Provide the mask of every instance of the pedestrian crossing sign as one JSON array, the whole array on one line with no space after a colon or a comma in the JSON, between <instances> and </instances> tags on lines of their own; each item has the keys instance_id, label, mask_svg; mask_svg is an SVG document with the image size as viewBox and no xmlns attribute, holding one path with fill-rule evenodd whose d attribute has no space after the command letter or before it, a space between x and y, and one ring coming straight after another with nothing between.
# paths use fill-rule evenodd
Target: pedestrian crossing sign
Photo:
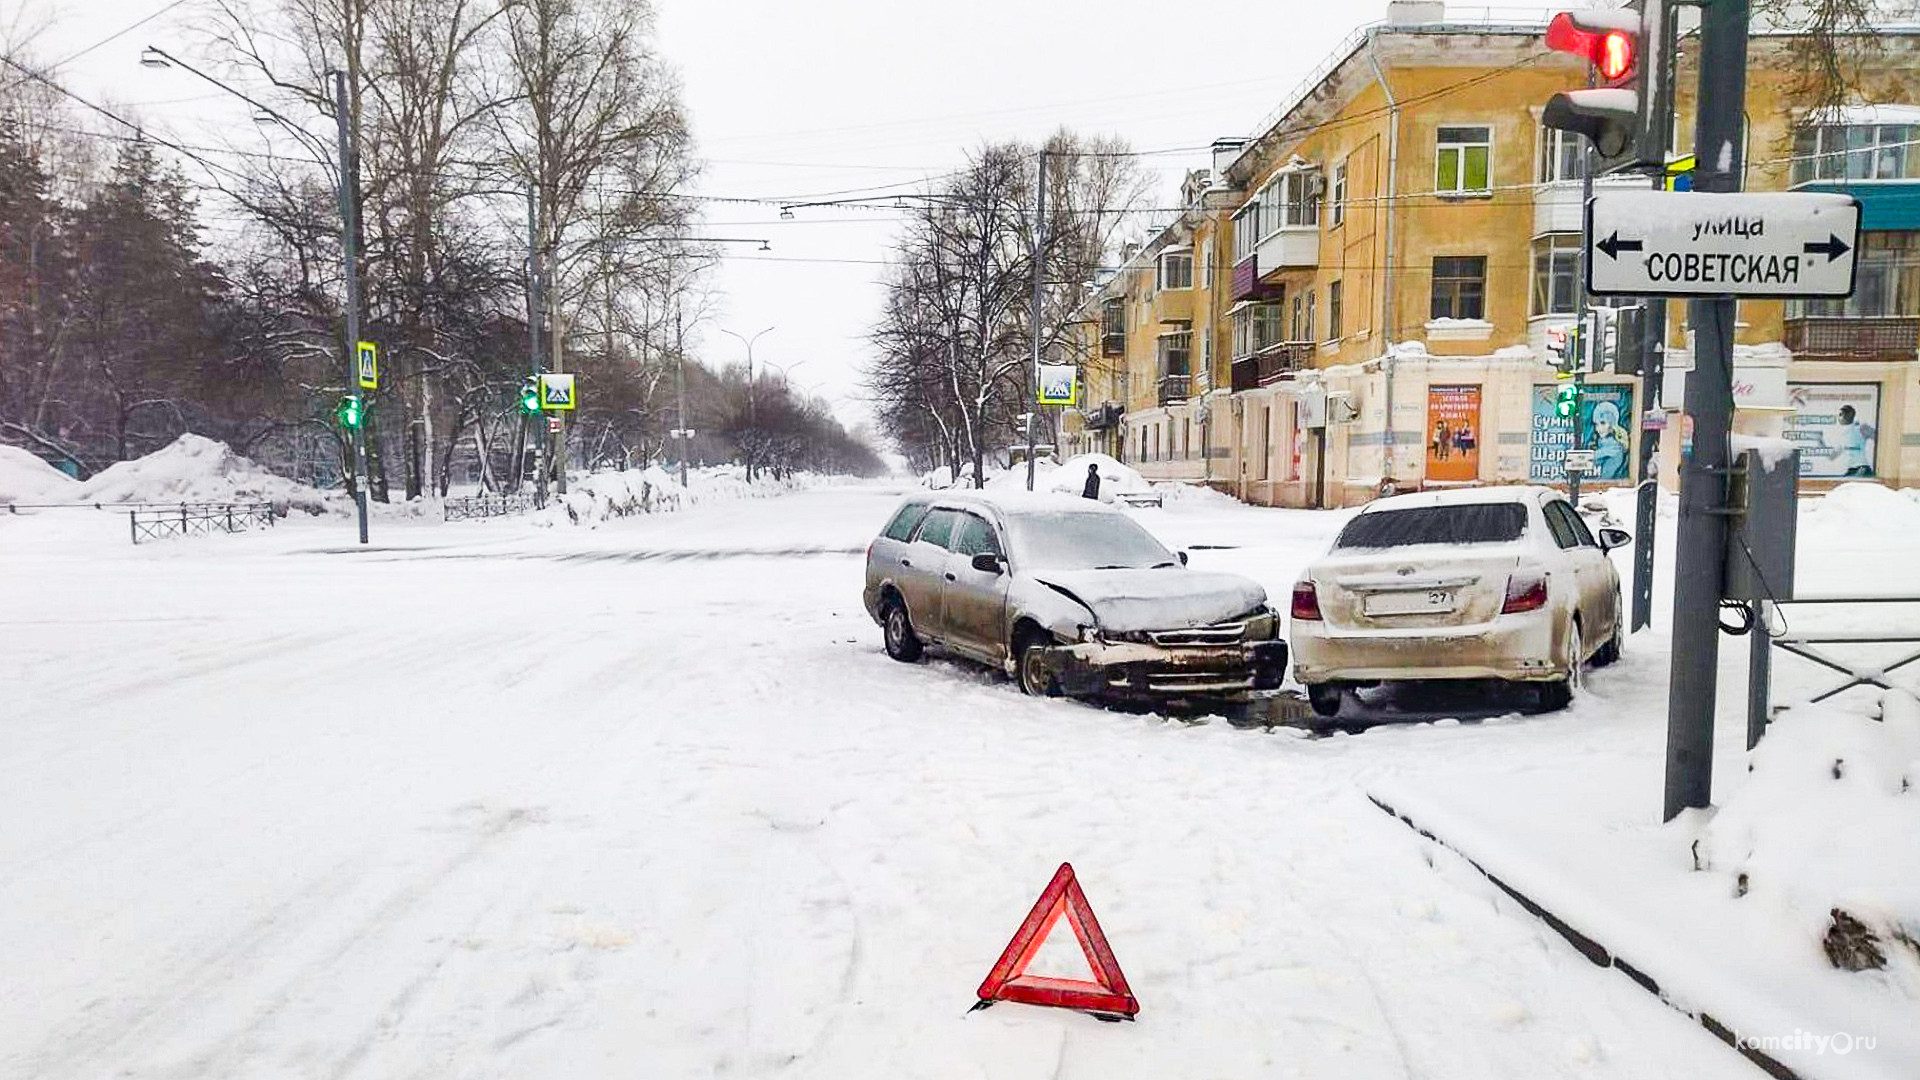
<instances>
[{"instance_id":1,"label":"pedestrian crossing sign","mask_svg":"<svg viewBox=\"0 0 1920 1080\"><path fill-rule=\"evenodd\" d=\"M368 390L378 389L378 356L376 343L368 341L358 341L356 345L356 365L357 381L360 388Z\"/></svg>"},{"instance_id":2,"label":"pedestrian crossing sign","mask_svg":"<svg viewBox=\"0 0 1920 1080\"><path fill-rule=\"evenodd\" d=\"M542 410L553 411L573 411L576 407L575 374L546 373L540 375L540 402Z\"/></svg>"}]
</instances>

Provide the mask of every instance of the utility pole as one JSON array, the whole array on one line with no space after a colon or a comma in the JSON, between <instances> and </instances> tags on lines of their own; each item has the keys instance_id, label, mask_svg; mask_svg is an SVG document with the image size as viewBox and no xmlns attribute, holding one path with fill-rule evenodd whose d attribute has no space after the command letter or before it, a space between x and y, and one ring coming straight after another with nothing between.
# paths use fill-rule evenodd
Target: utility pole
<instances>
[{"instance_id":1,"label":"utility pole","mask_svg":"<svg viewBox=\"0 0 1920 1080\"><path fill-rule=\"evenodd\" d=\"M687 459L690 450L691 436L687 421L684 362L684 341L681 300L676 293L675 300L675 337L677 413L679 437L679 481L683 491L688 484Z\"/></svg>"},{"instance_id":2,"label":"utility pole","mask_svg":"<svg viewBox=\"0 0 1920 1080\"><path fill-rule=\"evenodd\" d=\"M1689 433L1683 429L1665 784L1664 820L1671 820L1686 809L1710 806L1720 604L1723 595L1727 525L1726 513L1732 412L1731 370L1736 301L1730 296L1690 300L1689 319L1697 341L1685 392L1685 414L1691 426L1691 450L1685 448ZM1701 6L1695 190L1711 192L1739 192L1743 170L1742 130L1747 62L1749 0L1709 0Z\"/></svg>"},{"instance_id":3,"label":"utility pole","mask_svg":"<svg viewBox=\"0 0 1920 1080\"><path fill-rule=\"evenodd\" d=\"M536 381L544 369L540 337L542 310L537 190L530 180L527 192L528 220L528 311L530 371ZM531 425L535 452L535 505L543 508L546 502L547 482L546 452L547 436L544 410Z\"/></svg>"},{"instance_id":4,"label":"utility pole","mask_svg":"<svg viewBox=\"0 0 1920 1080\"><path fill-rule=\"evenodd\" d=\"M1636 476L1637 494L1631 629L1635 631L1651 626L1654 559L1658 493L1658 479L1654 472L1654 458L1659 440L1642 419ZM1647 116L1652 137L1663 149L1672 145L1677 17L1669 10L1658 29L1661 36L1655 69L1648 73L1648 84L1654 96ZM1644 303L1641 373L1645 417L1663 409L1664 357L1667 339L1667 301L1663 298L1647 298ZM1655 190L1664 190L1666 179L1663 172L1653 176Z\"/></svg>"},{"instance_id":5,"label":"utility pole","mask_svg":"<svg viewBox=\"0 0 1920 1080\"><path fill-rule=\"evenodd\" d=\"M1578 304L1576 310L1576 325L1579 329L1578 348L1573 371L1574 396L1573 421L1574 432L1572 448L1580 448L1580 404L1584 400L1586 372L1596 354L1598 334L1588 334L1593 301L1586 285L1588 278L1587 263L1591 256L1589 246L1583 242L1580 252ZM1592 199L1595 155L1590 142L1583 140L1581 154L1582 190L1582 206ZM1567 478L1569 502L1578 509L1583 470L1563 469ZM1595 70L1593 64L1588 62L1587 83L1590 88L1595 85Z\"/></svg>"},{"instance_id":6,"label":"utility pole","mask_svg":"<svg viewBox=\"0 0 1920 1080\"><path fill-rule=\"evenodd\" d=\"M1042 353L1042 313L1044 254L1046 227L1045 197L1046 193L1047 152L1043 144L1038 154L1033 254L1033 275L1031 320L1032 354L1031 378L1027 393L1026 412L1026 489L1032 491L1035 485L1036 425L1040 408L1039 400L1040 368Z\"/></svg>"},{"instance_id":7,"label":"utility pole","mask_svg":"<svg viewBox=\"0 0 1920 1080\"><path fill-rule=\"evenodd\" d=\"M342 224L342 243L345 286L346 348L349 393L359 394L356 352L361 335L359 278L357 244L357 173L346 72L337 70L333 72L339 161L338 195ZM368 544L368 488L370 477L367 463L366 412L363 408L360 422L353 427L354 486L360 544Z\"/></svg>"}]
</instances>

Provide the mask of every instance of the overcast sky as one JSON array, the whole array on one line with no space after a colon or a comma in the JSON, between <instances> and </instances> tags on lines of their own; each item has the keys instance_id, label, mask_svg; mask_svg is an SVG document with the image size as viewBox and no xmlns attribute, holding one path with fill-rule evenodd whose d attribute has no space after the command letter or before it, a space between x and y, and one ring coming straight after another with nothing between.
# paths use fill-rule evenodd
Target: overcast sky
<instances>
[{"instance_id":1,"label":"overcast sky","mask_svg":"<svg viewBox=\"0 0 1920 1080\"><path fill-rule=\"evenodd\" d=\"M1385 15L1386 0L1346 4L1287 0L1250 5L1238 0L1104 0L969 0L961 4L889 0L656 0L658 49L678 71L705 170L694 190L710 195L786 198L911 182L955 167L968 149L990 140L1036 140L1058 127L1119 135L1141 150L1204 146L1217 137L1249 133L1352 28ZM858 372L881 297L877 282L897 216L814 208L781 221L778 209L713 204L704 229L711 235L768 239L771 253L733 244L715 278L719 305L697 348L709 361L740 361L743 345L717 328L760 337L753 358L790 371L791 383L833 399L844 419L859 415ZM81 95L133 107L152 128L186 141L219 128L240 139L248 126L246 108L177 72L142 69L136 61L143 45L192 48L199 38L185 19L189 2L75 60L55 74ZM0 22L29 5L56 20L34 49L43 62L66 57L169 7L172 0L0 0ZM1204 149L1143 158L1162 177L1155 205L1172 205L1182 171L1209 163Z\"/></svg>"}]
</instances>

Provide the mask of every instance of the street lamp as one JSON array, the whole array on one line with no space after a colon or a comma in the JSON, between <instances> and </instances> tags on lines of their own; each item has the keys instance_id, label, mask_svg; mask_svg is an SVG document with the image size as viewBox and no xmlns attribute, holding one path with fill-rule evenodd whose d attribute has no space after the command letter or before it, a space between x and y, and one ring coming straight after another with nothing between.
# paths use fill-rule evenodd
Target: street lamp
<instances>
[{"instance_id":1,"label":"street lamp","mask_svg":"<svg viewBox=\"0 0 1920 1080\"><path fill-rule=\"evenodd\" d=\"M337 135L337 159L329 162L325 143L277 111L155 46L146 46L139 59L142 66L153 68L178 67L253 106L255 119L274 122L301 141L321 167L332 172L340 209L345 297L347 388L357 394L358 370L355 354L360 338L360 297L357 251L357 208L351 170L356 139L349 110L345 72L332 70ZM366 425L360 421L351 430L353 479L360 543L368 544L368 479Z\"/></svg>"}]
</instances>

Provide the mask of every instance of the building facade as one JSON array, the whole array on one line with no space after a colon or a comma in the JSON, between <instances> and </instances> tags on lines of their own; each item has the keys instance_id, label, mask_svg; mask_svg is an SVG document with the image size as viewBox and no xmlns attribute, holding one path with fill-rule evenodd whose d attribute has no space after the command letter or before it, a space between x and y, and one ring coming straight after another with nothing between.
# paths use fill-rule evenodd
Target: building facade
<instances>
[{"instance_id":1,"label":"building facade","mask_svg":"<svg viewBox=\"0 0 1920 1080\"><path fill-rule=\"evenodd\" d=\"M1661 439L1661 460L1675 461L1685 422L1676 415L1689 362L1684 303L1669 303L1667 379L1655 402L1637 377L1591 374L1575 417L1557 417L1551 342L1573 325L1581 299L1581 140L1540 126L1540 111L1553 92L1584 84L1577 60L1545 49L1542 26L1451 21L1440 4L1400 2L1385 23L1357 30L1252 138L1216 142L1213 169L1188 176L1180 215L1127 257L1081 309L1085 407L1066 426L1067 450L1101 449L1153 478L1209 484L1258 504L1349 506L1388 491L1473 483L1564 482L1563 454L1574 445L1595 451L1595 484L1632 483L1641 438ZM1871 103L1809 115L1781 97L1792 63L1789 39L1756 33L1750 51L1746 189L1847 191L1864 205L1857 291L1848 301L1750 301L1740 304L1736 366L1737 430L1787 436L1802 445L1802 475L1811 487L1867 475L1898 485L1920 483L1920 172L1920 34L1918 30L1887 32L1863 82ZM1684 47L1677 81L1680 143L1691 144L1694 72ZM1596 189L1650 184L1633 176L1596 179Z\"/></svg>"}]
</instances>

